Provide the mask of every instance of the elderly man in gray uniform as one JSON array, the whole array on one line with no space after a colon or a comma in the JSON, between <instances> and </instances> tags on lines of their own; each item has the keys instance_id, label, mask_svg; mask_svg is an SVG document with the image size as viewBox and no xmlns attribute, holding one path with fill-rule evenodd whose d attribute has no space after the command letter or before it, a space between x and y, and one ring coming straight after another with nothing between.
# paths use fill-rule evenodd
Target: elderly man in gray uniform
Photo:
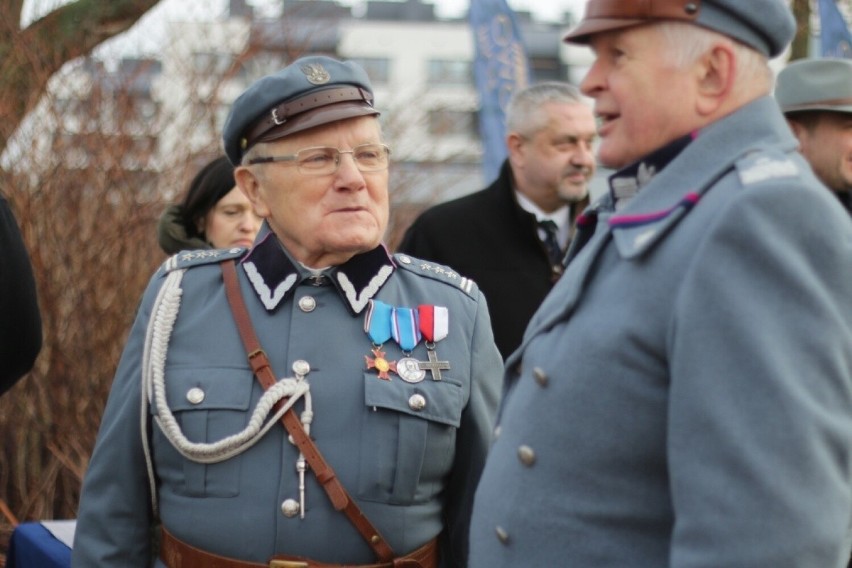
<instances>
[{"instance_id":1,"label":"elderly man in gray uniform","mask_svg":"<svg viewBox=\"0 0 852 568\"><path fill-rule=\"evenodd\" d=\"M117 372L83 487L73 554L74 567L214 567L219 568L340 566L407 567L463 566L467 555L467 534L472 498L485 457L501 386L501 359L494 343L485 301L475 284L444 267L389 253L381 243L388 219L388 148L384 143L368 77L356 64L310 55L255 83L235 101L224 129L224 144L238 183L265 222L253 248L188 252L170 258L151 279Z\"/></svg>"},{"instance_id":2,"label":"elderly man in gray uniform","mask_svg":"<svg viewBox=\"0 0 852 568\"><path fill-rule=\"evenodd\" d=\"M812 174L770 93L774 79L767 60L782 53L794 34L795 23L785 0L589 0L583 20L567 34L566 41L590 45L595 58L580 88L593 99L600 124L599 160L616 171L610 179L610 192L583 214L564 274L530 322L521 347L507 360L506 391L492 448L476 494L471 529L471 568L530 566L594 567L823 568L846 566L852 492L852 223Z\"/></svg>"},{"instance_id":3,"label":"elderly man in gray uniform","mask_svg":"<svg viewBox=\"0 0 852 568\"><path fill-rule=\"evenodd\" d=\"M775 97L800 144L800 151L808 161L819 179L835 194L847 210L852 211L852 60L827 58L799 60L788 65L779 74L775 91Z\"/></svg>"}]
</instances>

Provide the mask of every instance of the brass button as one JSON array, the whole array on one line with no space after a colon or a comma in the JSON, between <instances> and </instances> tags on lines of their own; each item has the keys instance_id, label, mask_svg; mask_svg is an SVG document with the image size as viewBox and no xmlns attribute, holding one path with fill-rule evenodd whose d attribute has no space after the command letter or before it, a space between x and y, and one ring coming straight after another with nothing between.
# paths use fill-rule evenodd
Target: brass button
<instances>
[{"instance_id":1,"label":"brass button","mask_svg":"<svg viewBox=\"0 0 852 568\"><path fill-rule=\"evenodd\" d=\"M523 445L518 448L518 456L521 462L525 465L529 467L535 463L536 459L535 453L533 449L527 445Z\"/></svg>"},{"instance_id":2,"label":"brass button","mask_svg":"<svg viewBox=\"0 0 852 568\"><path fill-rule=\"evenodd\" d=\"M504 545L508 544L510 538L508 533L502 526L496 526L495 530L498 540Z\"/></svg>"},{"instance_id":3,"label":"brass button","mask_svg":"<svg viewBox=\"0 0 852 568\"><path fill-rule=\"evenodd\" d=\"M200 404L204 400L205 396L205 392L201 388L197 387L193 387L187 391L186 397L188 401L192 404Z\"/></svg>"},{"instance_id":4,"label":"brass button","mask_svg":"<svg viewBox=\"0 0 852 568\"><path fill-rule=\"evenodd\" d=\"M533 370L533 377L537 384L542 387L547 387L549 380L549 378L545 372L539 367L535 367Z\"/></svg>"},{"instance_id":5,"label":"brass button","mask_svg":"<svg viewBox=\"0 0 852 568\"><path fill-rule=\"evenodd\" d=\"M300 506L298 502L294 499L286 499L281 506L281 510L285 517L292 518L299 514Z\"/></svg>"},{"instance_id":6,"label":"brass button","mask_svg":"<svg viewBox=\"0 0 852 568\"><path fill-rule=\"evenodd\" d=\"M414 394L408 399L409 406L412 410L419 411L424 409L427 402L424 396L420 394Z\"/></svg>"},{"instance_id":7,"label":"brass button","mask_svg":"<svg viewBox=\"0 0 852 568\"><path fill-rule=\"evenodd\" d=\"M311 296L304 296L298 300L298 306L303 312L308 313L314 311L317 305L315 298Z\"/></svg>"}]
</instances>

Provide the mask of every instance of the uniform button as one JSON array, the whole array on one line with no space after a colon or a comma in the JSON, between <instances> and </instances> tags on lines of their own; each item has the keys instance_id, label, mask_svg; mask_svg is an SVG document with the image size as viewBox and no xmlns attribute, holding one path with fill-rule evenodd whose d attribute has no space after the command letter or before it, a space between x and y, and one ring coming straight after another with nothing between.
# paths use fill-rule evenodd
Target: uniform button
<instances>
[{"instance_id":1,"label":"uniform button","mask_svg":"<svg viewBox=\"0 0 852 568\"><path fill-rule=\"evenodd\" d=\"M205 397L205 393L200 387L194 387L187 391L186 397L188 401L192 404L198 404L202 402Z\"/></svg>"},{"instance_id":2,"label":"uniform button","mask_svg":"<svg viewBox=\"0 0 852 568\"><path fill-rule=\"evenodd\" d=\"M500 435L502 430L500 425L496 425L494 429L493 434L494 439L497 439Z\"/></svg>"},{"instance_id":3,"label":"uniform button","mask_svg":"<svg viewBox=\"0 0 852 568\"><path fill-rule=\"evenodd\" d=\"M508 544L510 538L508 533L502 526L496 526L495 530L498 540L504 545Z\"/></svg>"},{"instance_id":4,"label":"uniform button","mask_svg":"<svg viewBox=\"0 0 852 568\"><path fill-rule=\"evenodd\" d=\"M410 264L412 263L412 259L408 256L404 255L400 255L399 258L400 261L405 264Z\"/></svg>"},{"instance_id":5,"label":"uniform button","mask_svg":"<svg viewBox=\"0 0 852 568\"><path fill-rule=\"evenodd\" d=\"M419 411L425 408L426 404L426 400L424 396L420 394L415 394L410 397L408 402L409 406L412 410Z\"/></svg>"},{"instance_id":6,"label":"uniform button","mask_svg":"<svg viewBox=\"0 0 852 568\"><path fill-rule=\"evenodd\" d=\"M317 303L314 297L310 296L303 296L298 302L299 307L303 312L308 313L313 311L316 307Z\"/></svg>"},{"instance_id":7,"label":"uniform button","mask_svg":"<svg viewBox=\"0 0 852 568\"><path fill-rule=\"evenodd\" d=\"M310 371L310 365L307 361L303 360L295 360L292 366L293 371L296 375L303 376L307 375Z\"/></svg>"},{"instance_id":8,"label":"uniform button","mask_svg":"<svg viewBox=\"0 0 852 568\"><path fill-rule=\"evenodd\" d=\"M536 458L534 450L530 447L526 445L523 445L518 448L518 456L521 462L526 466L531 467L535 462Z\"/></svg>"},{"instance_id":9,"label":"uniform button","mask_svg":"<svg viewBox=\"0 0 852 568\"><path fill-rule=\"evenodd\" d=\"M292 518L299 514L300 506L298 502L294 499L286 499L281 506L282 513L288 518Z\"/></svg>"},{"instance_id":10,"label":"uniform button","mask_svg":"<svg viewBox=\"0 0 852 568\"><path fill-rule=\"evenodd\" d=\"M536 382L542 387L547 387L549 380L549 378L545 372L539 367L535 367L533 370L533 377Z\"/></svg>"}]
</instances>

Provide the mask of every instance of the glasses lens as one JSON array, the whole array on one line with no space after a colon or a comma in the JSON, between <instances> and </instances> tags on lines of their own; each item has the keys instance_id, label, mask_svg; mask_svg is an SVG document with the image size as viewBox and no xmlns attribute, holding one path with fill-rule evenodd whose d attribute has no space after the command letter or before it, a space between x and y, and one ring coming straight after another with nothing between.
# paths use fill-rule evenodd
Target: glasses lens
<instances>
[{"instance_id":1,"label":"glasses lens","mask_svg":"<svg viewBox=\"0 0 852 568\"><path fill-rule=\"evenodd\" d=\"M388 148L380 144L364 144L353 149L353 157L358 167L362 171L376 171L386 169L388 162Z\"/></svg>"},{"instance_id":2,"label":"glasses lens","mask_svg":"<svg viewBox=\"0 0 852 568\"><path fill-rule=\"evenodd\" d=\"M301 149L297 154L297 164L300 171L313 174L321 174L332 173L336 170L339 159L338 149L326 147Z\"/></svg>"}]
</instances>

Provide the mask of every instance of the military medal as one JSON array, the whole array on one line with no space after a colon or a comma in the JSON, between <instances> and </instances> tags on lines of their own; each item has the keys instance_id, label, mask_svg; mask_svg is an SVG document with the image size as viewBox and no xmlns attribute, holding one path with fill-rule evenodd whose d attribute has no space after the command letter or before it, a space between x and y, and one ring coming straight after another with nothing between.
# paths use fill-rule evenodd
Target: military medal
<instances>
[{"instance_id":1,"label":"military medal","mask_svg":"<svg viewBox=\"0 0 852 568\"><path fill-rule=\"evenodd\" d=\"M396 361L388 361L385 357L386 353L380 347L392 336L391 319L393 308L386 303L376 300L370 300L366 314L364 328L373 343L372 357L365 355L366 370L371 370L375 369L378 373L378 378L385 380L391 380L390 372L398 373Z\"/></svg>"},{"instance_id":2,"label":"military medal","mask_svg":"<svg viewBox=\"0 0 852 568\"><path fill-rule=\"evenodd\" d=\"M411 308L395 307L392 313L392 335L406 356L398 361L396 366L397 374L405 381L411 383L418 383L425 379L426 373L421 369L417 360L409 356L411 352L421 340L421 332L419 328L419 313Z\"/></svg>"},{"instance_id":3,"label":"military medal","mask_svg":"<svg viewBox=\"0 0 852 568\"><path fill-rule=\"evenodd\" d=\"M426 375L425 370L421 369L419 361L412 357L404 357L397 361L396 366L396 371L400 378L409 383L415 384L420 382L425 379Z\"/></svg>"},{"instance_id":4,"label":"military medal","mask_svg":"<svg viewBox=\"0 0 852 568\"><path fill-rule=\"evenodd\" d=\"M385 380L391 380L389 373L391 372L398 373L397 366L397 362L393 361L388 361L385 357L385 352L381 351L381 347L375 347L371 350L375 357L371 359L369 356L365 356L366 365L368 370L374 369L378 371L378 378Z\"/></svg>"},{"instance_id":5,"label":"military medal","mask_svg":"<svg viewBox=\"0 0 852 568\"><path fill-rule=\"evenodd\" d=\"M448 335L448 311L446 307L429 305L419 305L418 309L420 330L426 342L428 361L418 361L418 368L424 371L431 371L433 381L442 381L442 371L451 369L449 361L440 361L435 350L435 344Z\"/></svg>"}]
</instances>

